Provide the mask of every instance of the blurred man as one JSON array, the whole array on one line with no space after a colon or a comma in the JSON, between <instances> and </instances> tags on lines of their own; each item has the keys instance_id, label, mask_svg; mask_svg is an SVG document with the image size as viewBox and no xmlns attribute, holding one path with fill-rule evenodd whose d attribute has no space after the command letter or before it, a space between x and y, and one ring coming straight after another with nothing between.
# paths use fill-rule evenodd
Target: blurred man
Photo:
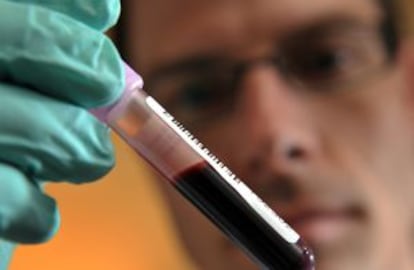
<instances>
[{"instance_id":1,"label":"blurred man","mask_svg":"<svg viewBox=\"0 0 414 270\"><path fill-rule=\"evenodd\" d=\"M157 99L293 227L314 249L318 270L365 270L412 269L414 211L414 118L414 60L407 49L405 38L397 35L390 2L370 0L247 0L231 1L153 0L149 1L132 1L123 9L128 12L127 47L131 64L144 76L147 91ZM251 270L257 267L191 206L173 191L167 189L185 245L200 269L213 270Z\"/></svg>"}]
</instances>

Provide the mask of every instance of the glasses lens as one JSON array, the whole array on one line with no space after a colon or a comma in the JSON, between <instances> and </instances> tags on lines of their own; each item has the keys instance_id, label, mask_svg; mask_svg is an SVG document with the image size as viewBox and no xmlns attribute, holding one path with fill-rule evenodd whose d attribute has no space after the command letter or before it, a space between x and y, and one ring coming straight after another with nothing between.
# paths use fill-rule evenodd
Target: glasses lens
<instances>
[{"instance_id":1,"label":"glasses lens","mask_svg":"<svg viewBox=\"0 0 414 270\"><path fill-rule=\"evenodd\" d=\"M226 117L231 109L234 98L234 77L232 72L228 70L208 70L210 71L199 72L195 73L191 72L172 74L159 79L155 83L150 85L152 95L179 121L185 125L204 125L209 122L215 121L218 119Z\"/></svg>"},{"instance_id":2,"label":"glasses lens","mask_svg":"<svg viewBox=\"0 0 414 270\"><path fill-rule=\"evenodd\" d=\"M310 90L317 91L331 91L343 89L378 72L384 65L387 59L384 46L378 32L372 29L358 28L348 28L342 29L338 29L313 35L307 35L303 37L293 38L284 44L280 54L281 69L288 81L292 81Z\"/></svg>"}]
</instances>

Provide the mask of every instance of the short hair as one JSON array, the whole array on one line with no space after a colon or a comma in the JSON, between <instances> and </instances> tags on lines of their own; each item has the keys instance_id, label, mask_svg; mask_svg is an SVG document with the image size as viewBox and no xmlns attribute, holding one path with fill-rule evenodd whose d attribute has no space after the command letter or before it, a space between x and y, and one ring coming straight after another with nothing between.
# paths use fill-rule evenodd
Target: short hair
<instances>
[{"instance_id":1,"label":"short hair","mask_svg":"<svg viewBox=\"0 0 414 270\"><path fill-rule=\"evenodd\" d=\"M400 33L397 21L397 15L398 11L397 6L395 0L379 0L379 4L380 4L383 10L384 14L383 20L381 24L380 29L385 46L388 53L391 59L395 55L399 45Z\"/></svg>"}]
</instances>

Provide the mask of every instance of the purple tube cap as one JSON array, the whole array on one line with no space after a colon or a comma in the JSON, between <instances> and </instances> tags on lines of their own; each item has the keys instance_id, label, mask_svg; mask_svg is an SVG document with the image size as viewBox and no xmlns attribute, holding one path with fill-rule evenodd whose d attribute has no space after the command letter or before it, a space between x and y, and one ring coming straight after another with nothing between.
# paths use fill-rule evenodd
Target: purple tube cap
<instances>
[{"instance_id":1,"label":"purple tube cap","mask_svg":"<svg viewBox=\"0 0 414 270\"><path fill-rule=\"evenodd\" d=\"M134 70L125 63L124 62L125 74L125 87L122 94L119 99L112 104L102 107L91 109L90 112L101 121L107 124L107 117L114 107L126 100L126 99L132 92L143 88L143 81L142 77L137 74Z\"/></svg>"}]
</instances>

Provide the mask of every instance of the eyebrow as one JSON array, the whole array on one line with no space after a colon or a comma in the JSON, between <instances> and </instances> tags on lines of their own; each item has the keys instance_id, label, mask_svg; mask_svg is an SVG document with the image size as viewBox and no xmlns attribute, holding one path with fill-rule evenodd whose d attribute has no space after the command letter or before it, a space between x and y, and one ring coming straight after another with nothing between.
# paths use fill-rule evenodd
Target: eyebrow
<instances>
[{"instance_id":1,"label":"eyebrow","mask_svg":"<svg viewBox=\"0 0 414 270\"><path fill-rule=\"evenodd\" d=\"M331 16L320 19L315 21L310 24L304 26L300 26L281 37L281 41L293 40L299 37L303 39L307 37L321 37L328 34L335 34L339 31L358 30L364 31L371 30L380 30L380 21L375 24L364 22L353 17L349 16L340 16L336 17L331 15Z\"/></svg>"},{"instance_id":2,"label":"eyebrow","mask_svg":"<svg viewBox=\"0 0 414 270\"><path fill-rule=\"evenodd\" d=\"M168 75L175 74L179 74L182 72L187 72L191 71L195 72L199 71L200 72L204 70L209 70L212 68L217 67L218 63L224 62L224 59L217 54L210 53L212 54L207 54L189 55L183 58L174 61L170 61L168 64L161 65L149 73L145 81L150 83L154 81L163 76Z\"/></svg>"}]
</instances>

